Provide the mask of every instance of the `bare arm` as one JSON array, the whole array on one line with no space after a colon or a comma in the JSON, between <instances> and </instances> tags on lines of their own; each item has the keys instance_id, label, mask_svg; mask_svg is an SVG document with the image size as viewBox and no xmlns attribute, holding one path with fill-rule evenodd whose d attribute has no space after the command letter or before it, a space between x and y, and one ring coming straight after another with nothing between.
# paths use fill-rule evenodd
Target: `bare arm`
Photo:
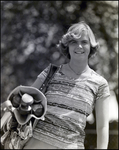
<instances>
[{"instance_id":1,"label":"bare arm","mask_svg":"<svg viewBox=\"0 0 119 150\"><path fill-rule=\"evenodd\" d=\"M95 109L96 115L96 122L97 138L97 149L106 149L108 148L109 136L109 97L105 98L107 99L100 99L96 101Z\"/></svg>"}]
</instances>

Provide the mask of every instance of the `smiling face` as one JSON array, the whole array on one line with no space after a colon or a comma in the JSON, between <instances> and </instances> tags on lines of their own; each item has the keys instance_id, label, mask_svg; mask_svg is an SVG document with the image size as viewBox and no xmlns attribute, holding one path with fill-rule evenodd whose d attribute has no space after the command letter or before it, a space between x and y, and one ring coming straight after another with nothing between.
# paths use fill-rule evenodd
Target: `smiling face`
<instances>
[{"instance_id":1,"label":"smiling face","mask_svg":"<svg viewBox=\"0 0 119 150\"><path fill-rule=\"evenodd\" d=\"M75 60L79 59L78 60L80 59L81 61L81 59L85 61L88 61L88 57L90 52L90 46L91 48L90 43L87 31L85 30L83 30L80 35L78 39L76 40L72 40L69 44L69 52L71 59Z\"/></svg>"},{"instance_id":2,"label":"smiling face","mask_svg":"<svg viewBox=\"0 0 119 150\"><path fill-rule=\"evenodd\" d=\"M77 60L79 59L81 64L81 62L82 60L88 58L89 59L92 55L94 55L99 48L99 43L97 42L96 41L94 34L90 27L84 22L82 21L83 22L76 23L71 26L68 30L66 34L64 34L59 42L59 44L57 45L62 54L68 58L67 60L70 61L70 60L75 58L75 61L77 58ZM78 52L79 50L80 48L80 52L76 53L73 53L73 51L75 47L79 47L77 49ZM89 55L88 54L88 51L90 51ZM76 55L76 54L80 54L81 55ZM87 56L87 55L89 56L88 57Z\"/></svg>"}]
</instances>

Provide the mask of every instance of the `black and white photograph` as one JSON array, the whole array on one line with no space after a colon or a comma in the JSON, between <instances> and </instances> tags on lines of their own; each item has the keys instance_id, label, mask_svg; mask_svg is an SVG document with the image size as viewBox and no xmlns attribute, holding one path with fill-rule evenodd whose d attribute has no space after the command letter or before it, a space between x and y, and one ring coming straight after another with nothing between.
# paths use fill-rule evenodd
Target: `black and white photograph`
<instances>
[{"instance_id":1,"label":"black and white photograph","mask_svg":"<svg viewBox=\"0 0 119 150\"><path fill-rule=\"evenodd\" d=\"M0 143L1 149L118 149L118 83L118 1L1 1L1 104L1 109L0 120L1 124L0 128L1 132L1 138Z\"/></svg>"}]
</instances>

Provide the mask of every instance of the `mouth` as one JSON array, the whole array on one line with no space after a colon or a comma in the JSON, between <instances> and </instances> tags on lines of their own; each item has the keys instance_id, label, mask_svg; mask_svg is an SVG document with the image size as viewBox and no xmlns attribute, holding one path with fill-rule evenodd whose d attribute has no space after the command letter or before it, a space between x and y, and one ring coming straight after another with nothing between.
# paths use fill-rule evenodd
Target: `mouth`
<instances>
[{"instance_id":1,"label":"mouth","mask_svg":"<svg viewBox=\"0 0 119 150\"><path fill-rule=\"evenodd\" d=\"M83 51L75 51L76 54L83 54L85 52Z\"/></svg>"}]
</instances>

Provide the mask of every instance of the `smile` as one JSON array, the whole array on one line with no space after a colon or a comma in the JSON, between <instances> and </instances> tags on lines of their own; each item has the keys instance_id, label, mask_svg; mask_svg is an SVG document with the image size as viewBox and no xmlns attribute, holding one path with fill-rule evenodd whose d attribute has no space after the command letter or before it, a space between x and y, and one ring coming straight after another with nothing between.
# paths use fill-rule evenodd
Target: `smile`
<instances>
[{"instance_id":1,"label":"smile","mask_svg":"<svg viewBox=\"0 0 119 150\"><path fill-rule=\"evenodd\" d=\"M83 51L75 51L76 54L83 54L85 52Z\"/></svg>"}]
</instances>

